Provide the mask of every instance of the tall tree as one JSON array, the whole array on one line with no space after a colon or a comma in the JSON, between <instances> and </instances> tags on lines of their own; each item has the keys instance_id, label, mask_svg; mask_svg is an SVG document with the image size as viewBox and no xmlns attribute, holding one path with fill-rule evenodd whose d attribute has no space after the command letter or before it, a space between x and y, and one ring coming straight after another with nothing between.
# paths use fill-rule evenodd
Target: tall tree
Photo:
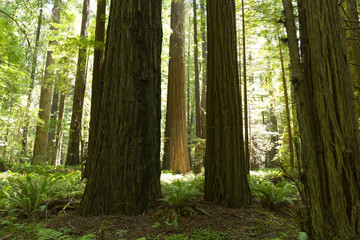
<instances>
[{"instance_id":1,"label":"tall tree","mask_svg":"<svg viewBox=\"0 0 360 240\"><path fill-rule=\"evenodd\" d=\"M33 163L41 163L45 161L47 152L48 136L48 126L50 114L51 103L53 79L53 72L49 67L54 64L54 60L52 54L51 46L56 44L56 41L53 40L49 42L49 49L47 53L45 71L44 79L41 88L39 108L39 119L42 121L37 123L36 129L35 142L33 156ZM62 0L54 0L54 6L52 12L52 23L60 23L60 15ZM52 25L50 29L55 32L56 28Z\"/></svg>"},{"instance_id":2,"label":"tall tree","mask_svg":"<svg viewBox=\"0 0 360 240\"><path fill-rule=\"evenodd\" d=\"M248 117L248 112L247 83L247 72L246 63L247 65L246 56L246 39L245 18L245 11L244 0L242 0L242 31L243 51L243 74L244 96L244 116L245 136L245 156L247 164L247 168L249 172L250 159L249 140L248 126L249 128Z\"/></svg>"},{"instance_id":3,"label":"tall tree","mask_svg":"<svg viewBox=\"0 0 360 240\"><path fill-rule=\"evenodd\" d=\"M237 60L236 41L235 4L235 0L207 0L208 18L208 58L207 119L206 132L207 140L206 144L205 171L205 200L218 203L228 207L248 207L251 200L251 196L247 178L248 173L246 160L244 154L244 143L242 137L242 122L240 110L239 85Z\"/></svg>"},{"instance_id":4,"label":"tall tree","mask_svg":"<svg viewBox=\"0 0 360 240\"><path fill-rule=\"evenodd\" d=\"M75 82L75 86L73 102L71 122L70 124L69 143L67 156L66 161L66 165L74 165L79 164L80 160L80 146L81 130L83 107L84 101L84 97L86 85L87 48L86 44L82 43L82 45L79 49L77 68ZM80 38L81 40L85 40L88 34L89 18L90 4L90 0L84 0L83 4L82 19Z\"/></svg>"},{"instance_id":5,"label":"tall tree","mask_svg":"<svg viewBox=\"0 0 360 240\"><path fill-rule=\"evenodd\" d=\"M93 73L92 87L91 104L90 120L89 133L89 145L94 144L92 143L96 138L96 133L100 117L98 113L100 109L101 97L103 86L103 82L101 77L101 73L103 65L104 59L104 52L105 30L106 0L98 0L97 3L96 24L95 33L95 38L96 44L94 50ZM84 177L87 177L87 169L91 168L89 159L88 157L86 164L85 170ZM93 152L88 152L89 156ZM88 149L91 151L94 149Z\"/></svg>"},{"instance_id":6,"label":"tall tree","mask_svg":"<svg viewBox=\"0 0 360 240\"><path fill-rule=\"evenodd\" d=\"M338 0L300 0L299 5L299 14L304 78L296 84L295 93L299 99L298 110L299 127L302 145L302 155L304 174L303 178L309 221L307 232L311 239L333 239L337 236L345 235L350 239L360 239L360 147L357 118L354 96L354 89L350 75L350 71L342 12Z\"/></svg>"},{"instance_id":7,"label":"tall tree","mask_svg":"<svg viewBox=\"0 0 360 240\"><path fill-rule=\"evenodd\" d=\"M289 100L287 86L285 71L283 55L281 43L280 34L278 34L279 42L279 51L281 67L282 74L282 78L284 94L285 105L286 115L286 124L287 128L288 140L290 159L290 165L293 170L294 168L294 157L293 142L292 137L291 122L290 115Z\"/></svg>"},{"instance_id":8,"label":"tall tree","mask_svg":"<svg viewBox=\"0 0 360 240\"><path fill-rule=\"evenodd\" d=\"M171 25L172 33L170 39L170 53L168 80L168 86L167 107L165 133L165 139L163 163L163 169L170 169L177 173L185 173L190 171L190 166L187 148L186 106L185 89L185 4L184 0L174 1L171 4Z\"/></svg>"},{"instance_id":9,"label":"tall tree","mask_svg":"<svg viewBox=\"0 0 360 240\"><path fill-rule=\"evenodd\" d=\"M291 0L282 0L284 11L285 23L287 34L289 51L291 70L291 86L293 90L291 91L293 96L294 101L293 110L293 114L296 111L295 106L298 106L299 102L297 96L294 92L298 82L301 82L303 78L302 67L301 67L299 47L297 34L297 30L295 22L294 12L292 2ZM297 118L294 117L295 141L295 149L299 149L296 151L297 155L297 166L300 174L301 168L301 154L298 155L300 147L298 132L297 122Z\"/></svg>"},{"instance_id":10,"label":"tall tree","mask_svg":"<svg viewBox=\"0 0 360 240\"><path fill-rule=\"evenodd\" d=\"M142 0L136 1L118 0L111 3L104 62L102 74L103 83L103 91L98 114L100 115L96 137L89 147L90 166L88 173L88 179L84 195L79 207L79 213L86 215L110 214L114 213L127 214L140 214L148 210L151 204L158 200L161 195L160 186L160 142L161 60L162 25L161 20L161 0Z\"/></svg>"},{"instance_id":11,"label":"tall tree","mask_svg":"<svg viewBox=\"0 0 360 240\"><path fill-rule=\"evenodd\" d=\"M201 109L201 120L202 128L201 132L202 136L201 136L204 140L206 137L206 94L207 80L206 76L207 70L207 49L206 28L206 9L205 4L206 0L200 0L201 18L201 25L202 45L202 78Z\"/></svg>"},{"instance_id":12,"label":"tall tree","mask_svg":"<svg viewBox=\"0 0 360 240\"><path fill-rule=\"evenodd\" d=\"M49 157L49 159L53 159L54 149L55 145L56 129L57 123L56 125L57 119L58 110L59 102L59 92L58 88L55 83L55 85L53 93L51 109L49 126L48 139L48 143L47 150Z\"/></svg>"},{"instance_id":13,"label":"tall tree","mask_svg":"<svg viewBox=\"0 0 360 240\"><path fill-rule=\"evenodd\" d=\"M194 37L194 63L195 85L195 96L196 128L196 134L197 140L198 142L201 137L202 139L202 126L201 119L202 121L200 106L200 88L199 71L198 50L198 44L197 17L197 7L196 0L193 0L193 15ZM201 172L202 157L202 153L200 149L199 148L199 144L196 144L195 155L194 172L197 174Z\"/></svg>"}]
</instances>

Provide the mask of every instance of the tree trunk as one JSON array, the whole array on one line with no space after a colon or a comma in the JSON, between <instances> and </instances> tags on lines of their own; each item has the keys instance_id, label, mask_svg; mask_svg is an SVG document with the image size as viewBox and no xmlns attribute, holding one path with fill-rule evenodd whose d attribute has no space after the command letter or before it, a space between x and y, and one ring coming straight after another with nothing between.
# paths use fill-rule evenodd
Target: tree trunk
<instances>
[{"instance_id":1,"label":"tree trunk","mask_svg":"<svg viewBox=\"0 0 360 240\"><path fill-rule=\"evenodd\" d=\"M89 132L89 145L93 144L92 142L96 139L98 126L100 117L99 113L100 111L102 91L103 91L103 82L101 76L101 72L103 67L104 55L105 26L106 4L106 0L98 0L97 3L96 26L95 31L95 40L98 44L94 49L93 77L92 84L91 107L90 117ZM85 164L85 169L83 177L87 178L88 174L88 169L92 169L89 157ZM93 154L89 151L94 149L89 149L88 155Z\"/></svg>"},{"instance_id":2,"label":"tree trunk","mask_svg":"<svg viewBox=\"0 0 360 240\"><path fill-rule=\"evenodd\" d=\"M162 38L161 21L161 0L147 1L149 0L129 1L124 0L120 1L113 1L111 5L104 62L102 74L103 84L102 100L99 109L100 116L94 141L89 145L89 149L93 154L89 155L91 166L84 195L79 207L79 213L83 215L115 214L116 213L130 215L141 214L161 197L160 184L160 131L161 99L161 42Z\"/></svg>"},{"instance_id":3,"label":"tree trunk","mask_svg":"<svg viewBox=\"0 0 360 240\"><path fill-rule=\"evenodd\" d=\"M184 0L171 1L171 28L173 31L170 38L170 58L169 62L168 87L167 106L166 121L165 136L164 157L163 162L169 162L169 168L176 173L185 173L190 171L190 167L187 148L187 137L185 95L185 5Z\"/></svg>"},{"instance_id":4,"label":"tree trunk","mask_svg":"<svg viewBox=\"0 0 360 240\"><path fill-rule=\"evenodd\" d=\"M47 150L49 159L53 159L55 143L57 120L58 109L59 99L59 91L57 87L55 86L53 93L53 97L52 101L50 117L49 129L48 138L48 143Z\"/></svg>"},{"instance_id":5,"label":"tree trunk","mask_svg":"<svg viewBox=\"0 0 360 240\"><path fill-rule=\"evenodd\" d=\"M248 172L246 160L244 154L244 143L241 139L242 131L240 108L239 87L236 44L235 0L207 0L208 18L208 73L207 104L208 108L207 113L207 134L205 168L205 200L223 205L227 207L248 207L251 201L251 195L247 179Z\"/></svg>"},{"instance_id":6,"label":"tree trunk","mask_svg":"<svg viewBox=\"0 0 360 240\"><path fill-rule=\"evenodd\" d=\"M206 28L206 15L207 17L205 5L205 0L200 0L200 7L202 11L201 18L201 22L202 42L202 83L201 104L201 121L202 127L201 134L202 134L201 138L205 139L206 137L206 107L207 77L206 79L207 71L207 49Z\"/></svg>"},{"instance_id":7,"label":"tree trunk","mask_svg":"<svg viewBox=\"0 0 360 240\"><path fill-rule=\"evenodd\" d=\"M337 237L349 239L360 239L360 155L357 116L355 104L353 83L350 76L350 72L343 18L338 0L300 0L299 5L300 29L304 77L302 81L297 83L295 94L299 97L298 114L300 133L302 144L302 154L303 166L305 175L303 179L305 194L309 216L309 222L307 231L310 239L333 239Z\"/></svg>"},{"instance_id":8,"label":"tree trunk","mask_svg":"<svg viewBox=\"0 0 360 240\"><path fill-rule=\"evenodd\" d=\"M54 152L52 163L52 165L59 165L61 164L62 150L63 130L63 126L65 109L66 92L62 90L60 96L59 104L58 119L56 129L55 143Z\"/></svg>"},{"instance_id":9,"label":"tree trunk","mask_svg":"<svg viewBox=\"0 0 360 240\"><path fill-rule=\"evenodd\" d=\"M39 108L39 119L43 122L38 122L36 127L36 131L34 149L32 163L37 164L44 163L46 160L47 149L48 139L48 125L49 121L51 104L52 88L52 75L54 74L49 68L54 62L52 55L53 51L48 50L47 54L44 79L41 88ZM54 7L52 11L52 21L55 23L59 23L60 19L60 15L62 0L55 0L54 3ZM50 41L49 44L51 49L51 45L55 45L57 43L54 41ZM57 30L51 25L51 31Z\"/></svg>"},{"instance_id":10,"label":"tree trunk","mask_svg":"<svg viewBox=\"0 0 360 240\"><path fill-rule=\"evenodd\" d=\"M200 146L198 143L202 137L202 129L200 103L200 92L199 73L198 52L197 21L197 11L196 0L193 0L193 15L194 37L194 63L195 85L195 95L196 129L196 139L195 154L194 169L194 173L197 174L201 173L202 159L202 155L203 155L199 147Z\"/></svg>"},{"instance_id":11,"label":"tree trunk","mask_svg":"<svg viewBox=\"0 0 360 240\"><path fill-rule=\"evenodd\" d=\"M278 35L279 41L279 51L281 66L282 73L282 77L284 92L285 105L286 115L286 120L288 139L289 148L290 160L290 165L292 170L294 170L294 156L293 143L292 136L291 121L290 116L289 103L287 87L285 72L283 56L281 44L280 35Z\"/></svg>"},{"instance_id":12,"label":"tree trunk","mask_svg":"<svg viewBox=\"0 0 360 240\"><path fill-rule=\"evenodd\" d=\"M38 51L40 35L41 31L42 21L43 8L41 7L43 6L42 1L39 1L40 5L39 4L40 12L38 18L38 22L36 34L35 45L32 62L31 68L30 79L30 86L28 91L27 110L29 110L32 102L32 92L34 88L36 68L37 64ZM26 154L28 149L28 138L29 118L29 112L27 112L26 115L25 123L23 129L23 138L22 143L23 149L23 153Z\"/></svg>"},{"instance_id":13,"label":"tree trunk","mask_svg":"<svg viewBox=\"0 0 360 240\"><path fill-rule=\"evenodd\" d=\"M246 61L246 46L245 17L244 4L244 0L242 0L242 26L243 54L243 74L244 94L244 117L245 137L245 160L246 158L248 173L250 169L250 155L249 146L248 119L248 112L247 91L247 82Z\"/></svg>"},{"instance_id":14,"label":"tree trunk","mask_svg":"<svg viewBox=\"0 0 360 240\"><path fill-rule=\"evenodd\" d=\"M74 97L73 100L72 114L69 132L69 143L67 156L66 161L66 165L76 165L80 163L80 154L79 147L80 149L81 129L82 117L83 109L84 97L86 85L86 72L87 48L88 47L84 46L79 49L77 68L75 83ZM82 23L80 37L82 39L86 39L88 34L89 18L90 4L90 0L84 0L83 5L82 19Z\"/></svg>"}]
</instances>

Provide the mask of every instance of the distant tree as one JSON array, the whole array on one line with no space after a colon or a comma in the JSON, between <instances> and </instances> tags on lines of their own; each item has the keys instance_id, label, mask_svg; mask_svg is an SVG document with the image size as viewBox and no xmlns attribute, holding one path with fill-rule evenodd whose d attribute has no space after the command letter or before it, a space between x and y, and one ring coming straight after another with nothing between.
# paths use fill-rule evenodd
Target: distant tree
<instances>
[{"instance_id":1,"label":"distant tree","mask_svg":"<svg viewBox=\"0 0 360 240\"><path fill-rule=\"evenodd\" d=\"M246 160L244 154L244 143L242 137L242 122L240 110L239 84L237 60L236 41L235 4L235 0L207 0L208 20L208 73L206 129L207 133L205 165L205 200L223 205L229 207L248 207L251 201L251 195L247 179L248 172Z\"/></svg>"},{"instance_id":2,"label":"distant tree","mask_svg":"<svg viewBox=\"0 0 360 240\"><path fill-rule=\"evenodd\" d=\"M193 15L194 37L194 63L195 85L195 101L196 123L196 134L197 140L198 142L201 137L202 139L202 118L200 102L200 88L199 71L198 48L198 42L197 19L197 7L196 0L193 0ZM202 152L199 147L199 143L197 143L196 146L195 150L194 173L197 174L201 172L202 160Z\"/></svg>"},{"instance_id":3,"label":"distant tree","mask_svg":"<svg viewBox=\"0 0 360 240\"><path fill-rule=\"evenodd\" d=\"M80 163L80 148L81 130L83 110L85 90L86 86L87 46L83 42L82 45L79 49L77 68L75 82L75 87L74 94L71 120L69 134L69 143L67 156L65 164L68 165L76 165ZM90 5L90 0L84 0L83 4L82 19L80 38L83 40L85 40L88 34L89 19Z\"/></svg>"},{"instance_id":4,"label":"distant tree","mask_svg":"<svg viewBox=\"0 0 360 240\"><path fill-rule=\"evenodd\" d=\"M299 102L298 106L298 114L304 174L303 178L305 197L309 217L306 229L310 239L333 239L337 238L354 239L360 239L360 147L357 116L355 104L353 83L350 76L350 68L348 56L343 16L337 0L300 0L299 5L299 11L302 55L304 78L295 84L294 90Z\"/></svg>"},{"instance_id":5,"label":"distant tree","mask_svg":"<svg viewBox=\"0 0 360 240\"><path fill-rule=\"evenodd\" d=\"M53 51L51 50L51 46L56 44L56 41L53 40L49 42L49 49L47 53L45 71L44 79L41 88L40 98L39 105L39 119L42 121L37 123L36 129L35 142L33 156L33 164L42 163L44 162L47 156L48 132L48 126L50 115L51 104L53 84L53 72L50 67L50 66L54 64L55 62L52 55ZM59 23L60 19L60 15L62 0L54 0L54 6L52 12L52 23ZM53 26L50 27L53 32L56 28Z\"/></svg>"},{"instance_id":6,"label":"distant tree","mask_svg":"<svg viewBox=\"0 0 360 240\"><path fill-rule=\"evenodd\" d=\"M185 4L184 0L173 1L171 4L171 25L172 33L170 39L170 54L168 80L168 86L167 107L165 133L165 139L163 163L163 169L170 169L177 173L185 173L190 171L190 166L187 148L186 108L185 87Z\"/></svg>"},{"instance_id":7,"label":"distant tree","mask_svg":"<svg viewBox=\"0 0 360 240\"><path fill-rule=\"evenodd\" d=\"M129 215L140 214L148 210L151 205L156 202L161 195L160 186L160 156L161 70L161 45L162 37L161 0L142 0L136 1L118 0L111 3L103 70L101 75L103 80L103 89L101 101L98 113L100 116L94 141L90 143L89 148L90 167L88 171L88 179L84 195L79 207L79 214L86 215L112 214L116 213Z\"/></svg>"}]
</instances>

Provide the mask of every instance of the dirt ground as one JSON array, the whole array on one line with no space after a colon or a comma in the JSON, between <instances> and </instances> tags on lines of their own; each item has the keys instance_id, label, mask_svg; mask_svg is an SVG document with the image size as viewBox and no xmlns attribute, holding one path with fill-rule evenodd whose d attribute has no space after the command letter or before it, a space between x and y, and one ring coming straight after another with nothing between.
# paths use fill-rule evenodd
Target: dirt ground
<instances>
[{"instance_id":1,"label":"dirt ground","mask_svg":"<svg viewBox=\"0 0 360 240\"><path fill-rule=\"evenodd\" d=\"M75 238L81 236L92 233L96 235L97 239L138 239L144 237L147 239L183 239L185 238L176 238L177 234L182 234L190 239L296 239L300 230L295 207L290 205L283 206L279 206L274 209L270 209L263 207L260 203L254 202L251 208L247 209L232 209L219 206L213 204L202 200L197 200L175 208L163 204L145 214L138 216L109 216L83 217L76 214L76 207L77 201L73 202L67 206L66 210L59 213L59 206L53 205L53 219L47 222L46 227L56 230L67 229L67 234ZM200 231L213 232L217 233L203 238L195 237L195 233Z\"/></svg>"}]
</instances>

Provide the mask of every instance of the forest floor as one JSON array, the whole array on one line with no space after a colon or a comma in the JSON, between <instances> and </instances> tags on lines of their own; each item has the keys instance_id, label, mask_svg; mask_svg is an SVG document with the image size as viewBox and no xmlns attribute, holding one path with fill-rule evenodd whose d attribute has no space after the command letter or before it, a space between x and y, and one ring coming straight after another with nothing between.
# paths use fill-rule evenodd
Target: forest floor
<instances>
[{"instance_id":1,"label":"forest floor","mask_svg":"<svg viewBox=\"0 0 360 240\"><path fill-rule=\"evenodd\" d=\"M203 194L198 194L189 201L185 201L180 204L172 204L168 201L160 201L157 207L139 216L127 216L119 215L82 217L76 213L81 199L81 195L75 195L71 198L51 200L47 202L45 211L37 211L35 216L30 218L17 218L14 223L7 222L13 218L3 217L0 221L0 226L7 226L7 229L0 230L0 240L15 239L64 239L69 240L73 239L82 240L87 239L110 240L186 240L190 239L199 240L203 239L210 240L231 239L242 240L259 239L257 240L303 239L299 224L300 220L297 213L298 206L287 203L266 205L259 198L254 198L251 207L246 209L234 209L222 207L203 200ZM162 173L161 180L163 189L171 189L166 187L173 186L175 180L201 182L201 178L194 178L193 174L183 175L177 175L169 173ZM75 179L73 187L78 184L79 171L68 173L64 179L71 182L71 175ZM186 185L180 185L180 193L186 196ZM30 184L29 189L37 185ZM0 178L6 177L3 173ZM34 180L36 175L31 175ZM10 226L18 226L13 228Z\"/></svg>"},{"instance_id":2,"label":"forest floor","mask_svg":"<svg viewBox=\"0 0 360 240\"><path fill-rule=\"evenodd\" d=\"M74 237L74 238L88 234L95 234L97 239L160 239L251 239L298 239L299 227L295 207L290 205L286 205L273 209L266 208L259 203L254 202L251 208L247 209L232 209L219 206L213 204L199 199L200 200L189 202L177 209L171 208L163 204L145 214L138 216L110 216L84 217L77 215L75 209L59 215L53 216L53 219L48 221L45 227L59 231L62 229L67 229L67 234ZM193 209L193 211L186 211L186 209Z\"/></svg>"}]
</instances>

